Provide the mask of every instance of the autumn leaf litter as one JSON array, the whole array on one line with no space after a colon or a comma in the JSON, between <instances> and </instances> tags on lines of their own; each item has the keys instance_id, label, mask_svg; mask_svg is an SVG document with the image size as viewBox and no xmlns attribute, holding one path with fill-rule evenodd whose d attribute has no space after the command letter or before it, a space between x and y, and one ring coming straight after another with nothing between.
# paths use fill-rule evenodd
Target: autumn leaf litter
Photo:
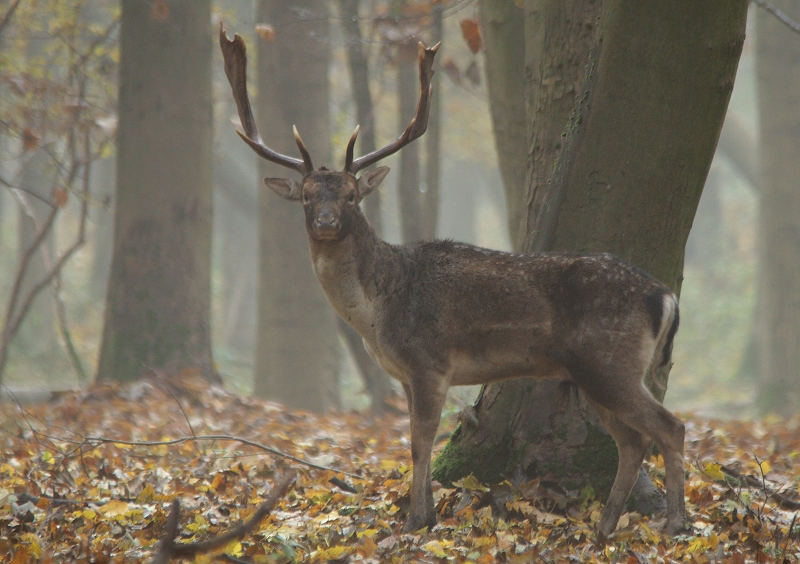
<instances>
[{"instance_id":1,"label":"autumn leaf litter","mask_svg":"<svg viewBox=\"0 0 800 564\"><path fill-rule=\"evenodd\" d=\"M193 542L222 534L255 512L281 476L292 470L298 477L286 496L253 532L216 553L199 555L193 560L204 563L221 557L240 562L478 562L698 562L800 562L800 520L796 521L800 449L800 420L719 422L686 416L687 506L693 530L672 540L660 536L661 520L625 513L616 533L606 545L598 545L593 531L603 505L588 492L559 492L538 480L486 486L469 475L449 488L435 487L440 523L430 531L402 534L411 474L407 416L373 417L359 413L314 415L230 394L190 376L173 385L149 379L125 386L102 384L37 406L2 405L0 476L0 562L132 562L148 560L162 535L171 500L179 498L181 509L178 542ZM663 462L655 455L645 464L657 485L663 487ZM205 438L210 436L243 438L250 442ZM181 440L170 444L135 444Z\"/></svg>"}]
</instances>

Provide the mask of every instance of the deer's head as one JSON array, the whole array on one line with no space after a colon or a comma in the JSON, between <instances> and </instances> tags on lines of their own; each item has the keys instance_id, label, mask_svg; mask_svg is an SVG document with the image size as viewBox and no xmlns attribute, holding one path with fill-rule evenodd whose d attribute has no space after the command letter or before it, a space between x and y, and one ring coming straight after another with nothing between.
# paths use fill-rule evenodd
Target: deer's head
<instances>
[{"instance_id":1,"label":"deer's head","mask_svg":"<svg viewBox=\"0 0 800 564\"><path fill-rule=\"evenodd\" d=\"M419 42L420 95L416 114L400 137L388 145L357 159L353 158L354 148L359 129L357 125L347 146L344 170L337 172L322 167L315 170L308 152L296 128L292 129L302 160L277 153L264 144L256 126L246 89L246 51L243 39L237 34L229 41L221 22L220 27L220 43L225 63L225 72L232 89L243 130L236 133L261 157L296 171L303 177L300 181L289 178L265 178L265 184L274 192L286 200L301 201L304 207L307 231L311 237L320 240L340 240L349 234L362 199L377 188L389 172L389 167L379 167L365 172L357 177L359 171L398 151L403 147L421 136L426 130L430 107L432 66L439 44L427 49Z\"/></svg>"}]
</instances>

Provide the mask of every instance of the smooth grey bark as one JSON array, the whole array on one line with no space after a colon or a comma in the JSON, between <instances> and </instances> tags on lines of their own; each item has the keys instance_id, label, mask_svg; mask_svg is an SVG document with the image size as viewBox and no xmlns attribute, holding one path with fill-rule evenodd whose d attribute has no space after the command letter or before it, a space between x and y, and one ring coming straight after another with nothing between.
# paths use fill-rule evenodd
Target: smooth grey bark
<instances>
[{"instance_id":1,"label":"smooth grey bark","mask_svg":"<svg viewBox=\"0 0 800 564\"><path fill-rule=\"evenodd\" d=\"M526 82L525 45L525 12L513 2L505 0L479 0L481 29L483 39L486 80L496 151L506 199L509 234L513 243L520 230L525 201L522 196L528 159L527 152L527 129L525 88Z\"/></svg>"},{"instance_id":2,"label":"smooth grey bark","mask_svg":"<svg viewBox=\"0 0 800 564\"><path fill-rule=\"evenodd\" d=\"M441 124L442 120L441 111L441 72L435 72L431 79L432 95L428 125L425 136L425 151L426 155L425 170L425 192L420 195L421 203L421 238L427 240L435 239L437 233L440 197L441 153ZM434 3L431 8L430 46L432 46L442 41L443 35L443 3Z\"/></svg>"},{"instance_id":3,"label":"smooth grey bark","mask_svg":"<svg viewBox=\"0 0 800 564\"><path fill-rule=\"evenodd\" d=\"M347 54L351 88L356 109L357 123L360 127L358 139L358 145L361 154L367 154L376 150L375 115L373 101L369 86L369 68L365 42L359 23L359 10L360 0L338 0L342 27L347 43ZM380 236L382 232L381 205L381 193L379 189L361 203L364 208L364 212L376 233Z\"/></svg>"},{"instance_id":4,"label":"smooth grey bark","mask_svg":"<svg viewBox=\"0 0 800 564\"><path fill-rule=\"evenodd\" d=\"M92 211L92 222L94 226L93 238L94 242L94 255L92 259L90 282L94 294L104 299L108 284L113 251L114 215L114 205L116 198L116 155L99 159L92 165L91 185L91 191L104 205L97 206Z\"/></svg>"},{"instance_id":5,"label":"smooth grey bark","mask_svg":"<svg viewBox=\"0 0 800 564\"><path fill-rule=\"evenodd\" d=\"M51 207L46 202L50 200L55 172L49 158L43 150L39 149L24 163L20 178L20 186L27 193L23 196L28 200L29 208L35 219L31 218L26 211L19 207L18 233L18 263L36 238L40 227L51 211ZM11 354L22 354L29 358L37 358L48 364L58 348L56 334L56 318L52 290L48 288L37 296L21 325L11 347ZM55 230L51 229L26 269L20 289L21 295L26 295L45 277L47 270L46 265L51 264L54 256Z\"/></svg>"},{"instance_id":6,"label":"smooth grey bark","mask_svg":"<svg viewBox=\"0 0 800 564\"><path fill-rule=\"evenodd\" d=\"M360 127L358 142L361 154L367 154L376 150L374 108L369 87L369 69L364 42L359 23L359 8L360 0L339 0L341 23L347 42L347 52L352 92L356 108L357 122ZM387 400L395 394L390 378L366 352L361 336L348 324L339 317L338 322L339 329L346 342L364 382L371 402L372 412L379 413L393 410L392 404ZM381 191L377 190L359 204L364 207L364 212L376 233L380 236L382 230L381 209Z\"/></svg>"},{"instance_id":7,"label":"smooth grey bark","mask_svg":"<svg viewBox=\"0 0 800 564\"><path fill-rule=\"evenodd\" d=\"M259 301L254 390L255 395L280 401L290 406L319 412L339 405L338 383L339 347L336 314L327 301L312 271L302 206L286 202L262 185L259 189L260 229ZM327 3L322 0L298 0L290 3L276 0L261 0L257 7L257 22L275 26L275 42L257 41L259 96L255 104L263 137L267 145L283 154L298 155L298 150L292 135L292 125L296 125L316 167L323 165L333 169L330 142L329 93L328 69L330 58ZM261 159L260 172L262 177L286 177L295 173Z\"/></svg>"},{"instance_id":8,"label":"smooth grey bark","mask_svg":"<svg viewBox=\"0 0 800 564\"><path fill-rule=\"evenodd\" d=\"M761 146L761 164L760 248L757 349L759 385L757 403L762 412L776 412L787 416L800 411L800 300L800 193L797 182L800 174L800 44L797 37L771 14L759 9L756 13L757 66ZM795 21L800 20L800 5L792 0L775 0L774 5Z\"/></svg>"},{"instance_id":9,"label":"smooth grey bark","mask_svg":"<svg viewBox=\"0 0 800 564\"><path fill-rule=\"evenodd\" d=\"M422 206L420 148L420 143L412 143L402 148L399 154L398 181L397 187L400 210L400 219L402 239L405 244L423 239L422 219ZM399 107L397 129L401 133L415 115L418 97L418 86L417 43L414 39L398 44L397 94Z\"/></svg>"},{"instance_id":10,"label":"smooth grey bark","mask_svg":"<svg viewBox=\"0 0 800 564\"><path fill-rule=\"evenodd\" d=\"M685 0L676 5L644 4L631 0L606 0L603 5L598 40L564 138L538 217L522 243L522 250L608 251L628 260L679 291L684 247L725 114L744 37L747 2L739 0L702 4ZM476 427L461 427L437 461L437 478L447 481L470 472L488 481L516 473L553 476L570 489L591 484L599 495L606 494L614 477L617 455L612 441L580 395L560 393L558 383L517 380L485 387L475 406ZM666 390L666 370L648 378L649 386L659 400ZM535 213L530 207L537 199L527 199L529 219ZM529 113L534 128L540 127Z\"/></svg>"},{"instance_id":11,"label":"smooth grey bark","mask_svg":"<svg viewBox=\"0 0 800 564\"><path fill-rule=\"evenodd\" d=\"M117 201L115 217L114 245L97 379L102 380L130 380L153 370L168 377L188 371L217 381L211 352L210 317L210 274L212 199L212 125L210 0L166 0L165 17L153 18L150 5L138 0L122 0L119 83L119 124L117 136Z\"/></svg>"}]
</instances>

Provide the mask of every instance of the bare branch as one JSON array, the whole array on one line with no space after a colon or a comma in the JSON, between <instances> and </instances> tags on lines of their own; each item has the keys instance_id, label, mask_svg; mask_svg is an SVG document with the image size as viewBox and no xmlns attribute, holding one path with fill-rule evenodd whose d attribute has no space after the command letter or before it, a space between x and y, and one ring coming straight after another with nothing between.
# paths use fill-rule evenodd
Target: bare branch
<instances>
[{"instance_id":1,"label":"bare branch","mask_svg":"<svg viewBox=\"0 0 800 564\"><path fill-rule=\"evenodd\" d=\"M235 540L240 539L254 529L266 515L268 515L286 493L297 477L293 474L289 474L281 479L273 489L268 498L264 501L250 518L228 531L210 539L193 543L183 544L172 544L170 553L175 556L184 557L207 552L222 547Z\"/></svg>"},{"instance_id":2,"label":"bare branch","mask_svg":"<svg viewBox=\"0 0 800 564\"><path fill-rule=\"evenodd\" d=\"M10 22L11 18L21 2L21 0L15 0L7 10L0 20L0 35L3 30Z\"/></svg>"},{"instance_id":3,"label":"bare branch","mask_svg":"<svg viewBox=\"0 0 800 564\"><path fill-rule=\"evenodd\" d=\"M66 459L84 446L89 445L99 446L101 444L120 444L130 446L142 446L146 447L159 446L169 446L192 441L227 441L238 442L265 452L287 459L304 466L319 470L336 472L359 480L363 477L341 470L321 465L302 459L268 446L240 437L228 435L200 435L189 437L185 437L164 441L133 441L100 437L87 437L74 449L65 455Z\"/></svg>"},{"instance_id":4,"label":"bare branch","mask_svg":"<svg viewBox=\"0 0 800 564\"><path fill-rule=\"evenodd\" d=\"M788 28L796 33L800 34L800 24L797 23L781 10L766 0L753 0L757 5L775 17Z\"/></svg>"}]
</instances>

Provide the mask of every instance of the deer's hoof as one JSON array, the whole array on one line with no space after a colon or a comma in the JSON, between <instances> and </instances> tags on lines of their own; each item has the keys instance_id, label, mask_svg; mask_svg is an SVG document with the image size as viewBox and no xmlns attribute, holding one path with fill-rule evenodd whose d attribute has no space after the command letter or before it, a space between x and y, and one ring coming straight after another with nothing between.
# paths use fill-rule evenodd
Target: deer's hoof
<instances>
[{"instance_id":1,"label":"deer's hoof","mask_svg":"<svg viewBox=\"0 0 800 564\"><path fill-rule=\"evenodd\" d=\"M686 518L671 518L667 520L664 530L664 536L674 536L683 533L690 532L690 528L685 519Z\"/></svg>"},{"instance_id":2,"label":"deer's hoof","mask_svg":"<svg viewBox=\"0 0 800 564\"><path fill-rule=\"evenodd\" d=\"M420 516L410 515L403 528L403 533L413 533L426 527L431 528L436 524L436 516L435 514L428 516Z\"/></svg>"}]
</instances>

